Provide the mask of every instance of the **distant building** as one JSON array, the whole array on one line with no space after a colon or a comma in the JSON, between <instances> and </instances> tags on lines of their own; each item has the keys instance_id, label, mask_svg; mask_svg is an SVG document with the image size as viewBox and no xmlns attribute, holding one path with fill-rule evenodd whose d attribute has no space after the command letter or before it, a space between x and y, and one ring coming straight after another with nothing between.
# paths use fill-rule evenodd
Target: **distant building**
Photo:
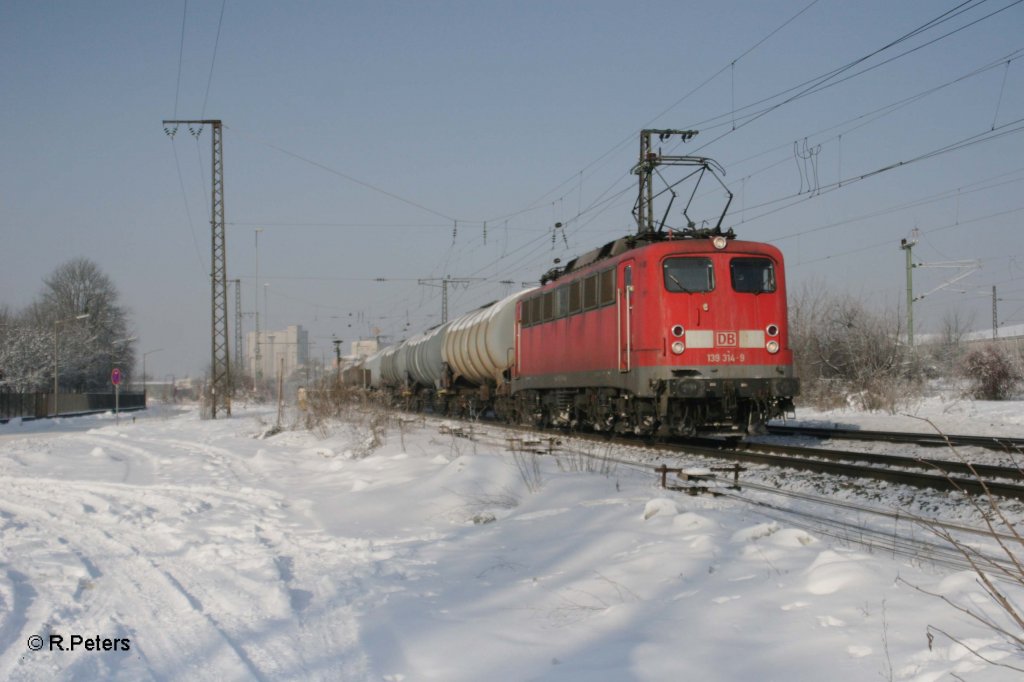
<instances>
[{"instance_id":1,"label":"distant building","mask_svg":"<svg viewBox=\"0 0 1024 682\"><path fill-rule=\"evenodd\" d=\"M1004 340L1019 340L1024 338L1024 324L1016 324L1018 325L1001 326L995 335L991 329L967 333L963 338L965 342L979 342L1003 339Z\"/></svg>"},{"instance_id":2,"label":"distant building","mask_svg":"<svg viewBox=\"0 0 1024 682\"><path fill-rule=\"evenodd\" d=\"M283 359L284 376L288 377L299 369L307 366L309 359L309 347L308 332L299 325L292 325L283 330L275 331L271 330L258 332L258 340L256 332L248 332L246 342L246 371L255 377L262 375L264 380L276 378ZM260 363L257 367L256 356L257 339L259 343L260 355Z\"/></svg>"},{"instance_id":3,"label":"distant building","mask_svg":"<svg viewBox=\"0 0 1024 682\"><path fill-rule=\"evenodd\" d=\"M366 357L375 353L379 349L379 345L377 339L362 339L364 340L353 341L351 345L351 355L358 357Z\"/></svg>"}]
</instances>

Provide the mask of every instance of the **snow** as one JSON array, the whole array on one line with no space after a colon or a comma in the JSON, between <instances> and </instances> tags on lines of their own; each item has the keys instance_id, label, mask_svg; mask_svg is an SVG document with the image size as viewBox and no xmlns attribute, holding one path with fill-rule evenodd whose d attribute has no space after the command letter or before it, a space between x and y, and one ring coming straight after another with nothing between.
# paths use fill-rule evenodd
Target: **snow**
<instances>
[{"instance_id":1,"label":"snow","mask_svg":"<svg viewBox=\"0 0 1024 682\"><path fill-rule=\"evenodd\" d=\"M977 401L938 395L917 401L912 407L894 414L883 412L868 413L850 409L821 411L802 407L798 410L798 424L809 426L851 428L870 430L918 432L933 434L938 430L947 434L974 434L990 436L1024 437L1024 404L1020 401Z\"/></svg>"},{"instance_id":2,"label":"snow","mask_svg":"<svg viewBox=\"0 0 1024 682\"><path fill-rule=\"evenodd\" d=\"M1024 655L942 599L995 613L974 574L834 540L727 497L691 496L661 489L655 474L621 466L594 472L538 455L539 479L529 481L499 434L488 437L485 425L473 441L442 432L436 419L393 420L382 435L360 420L333 423L324 431L287 430L265 438L273 410L237 408L232 419L200 421L197 411L160 407L141 413L0 425L0 678L15 680L562 680L864 680L1017 679L1018 672L986 662L968 650L1022 669ZM914 416L801 412L807 422L855 424L867 428L931 428L915 417L927 416L948 432L1023 434L1021 403L922 403ZM32 651L28 639L55 635L130 644L125 650ZM875 504L898 506L896 496ZM1019 605L1024 596L1006 588Z\"/></svg>"}]
</instances>

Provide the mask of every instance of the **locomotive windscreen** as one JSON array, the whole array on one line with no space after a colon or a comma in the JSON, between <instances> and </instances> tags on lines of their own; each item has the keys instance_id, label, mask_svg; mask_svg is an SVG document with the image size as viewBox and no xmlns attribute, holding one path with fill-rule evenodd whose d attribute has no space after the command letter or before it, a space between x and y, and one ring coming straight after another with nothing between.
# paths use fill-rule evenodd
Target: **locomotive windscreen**
<instances>
[{"instance_id":1,"label":"locomotive windscreen","mask_svg":"<svg viewBox=\"0 0 1024 682\"><path fill-rule=\"evenodd\" d=\"M714 290L714 273L711 260L707 258L670 258L665 260L663 265L665 286L668 291L673 292L688 293L707 292Z\"/></svg>"},{"instance_id":2,"label":"locomotive windscreen","mask_svg":"<svg viewBox=\"0 0 1024 682\"><path fill-rule=\"evenodd\" d=\"M730 264L732 284L734 291L742 293L767 293L774 292L776 287L774 269L772 261L765 258L734 258Z\"/></svg>"}]
</instances>

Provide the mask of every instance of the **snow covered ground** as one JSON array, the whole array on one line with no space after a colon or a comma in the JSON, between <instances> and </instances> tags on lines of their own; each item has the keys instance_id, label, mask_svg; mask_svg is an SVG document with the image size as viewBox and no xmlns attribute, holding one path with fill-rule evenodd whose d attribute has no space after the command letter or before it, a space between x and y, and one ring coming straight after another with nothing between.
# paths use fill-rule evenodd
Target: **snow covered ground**
<instances>
[{"instance_id":1,"label":"snow covered ground","mask_svg":"<svg viewBox=\"0 0 1024 682\"><path fill-rule=\"evenodd\" d=\"M0 425L0 678L14 680L510 680L886 680L1019 680L1024 674L986 662L967 650L1024 669L1024 656L941 598L995 613L974 575L817 536L734 500L661 491L654 476L628 467L586 472L579 462L540 456L525 473L498 439L472 441L440 432L437 420L416 420L378 432L377 444L369 421L331 424L325 432L290 430L265 438L272 411L263 408L239 409L231 420L201 421L196 411L160 407L115 421L111 415ZM948 432L1024 435L1024 410L1020 403L933 402L918 410ZM918 419L846 413L801 414L813 423L861 424L865 428L931 428Z\"/></svg>"}]
</instances>

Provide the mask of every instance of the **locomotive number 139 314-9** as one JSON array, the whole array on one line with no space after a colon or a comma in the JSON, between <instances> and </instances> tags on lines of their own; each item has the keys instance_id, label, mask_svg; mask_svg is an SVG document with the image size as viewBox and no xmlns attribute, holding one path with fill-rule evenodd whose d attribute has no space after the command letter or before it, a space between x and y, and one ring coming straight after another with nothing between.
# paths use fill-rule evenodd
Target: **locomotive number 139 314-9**
<instances>
[{"instance_id":1,"label":"locomotive number 139 314-9","mask_svg":"<svg viewBox=\"0 0 1024 682\"><path fill-rule=\"evenodd\" d=\"M745 353L741 352L737 353L732 351L724 351L720 352L708 352L706 358L706 362L710 364L731 363L742 363L746 361Z\"/></svg>"}]
</instances>

